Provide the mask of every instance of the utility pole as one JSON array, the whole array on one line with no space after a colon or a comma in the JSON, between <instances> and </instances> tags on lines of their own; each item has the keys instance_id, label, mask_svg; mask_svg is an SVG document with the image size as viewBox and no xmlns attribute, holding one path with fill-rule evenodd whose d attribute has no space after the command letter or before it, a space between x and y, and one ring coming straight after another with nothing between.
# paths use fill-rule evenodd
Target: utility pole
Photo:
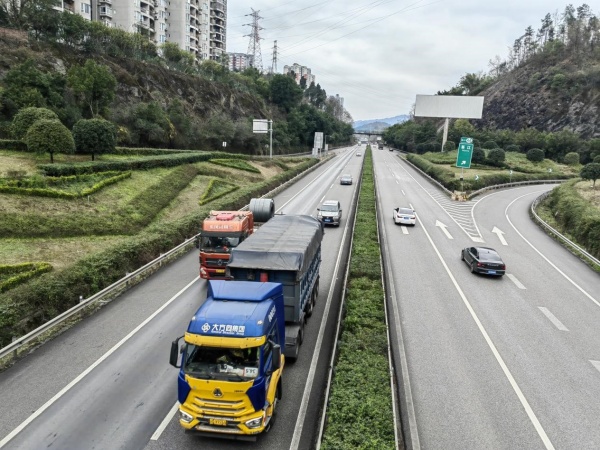
<instances>
[{"instance_id":1,"label":"utility pole","mask_svg":"<svg viewBox=\"0 0 600 450\"><path fill-rule=\"evenodd\" d=\"M276 73L277 69L277 40L275 40L274 43L272 61L271 72L272 74Z\"/></svg>"},{"instance_id":2,"label":"utility pole","mask_svg":"<svg viewBox=\"0 0 600 450\"><path fill-rule=\"evenodd\" d=\"M252 13L245 16L252 16L252 24L244 24L244 26L251 26L252 28L250 34L244 36L250 38L248 49L248 54L253 55L253 60L251 66L257 69L262 73L263 69L262 62L262 58L260 44L260 31L265 28L260 27L259 22L262 17L258 15L260 11L256 11L252 8Z\"/></svg>"}]
</instances>

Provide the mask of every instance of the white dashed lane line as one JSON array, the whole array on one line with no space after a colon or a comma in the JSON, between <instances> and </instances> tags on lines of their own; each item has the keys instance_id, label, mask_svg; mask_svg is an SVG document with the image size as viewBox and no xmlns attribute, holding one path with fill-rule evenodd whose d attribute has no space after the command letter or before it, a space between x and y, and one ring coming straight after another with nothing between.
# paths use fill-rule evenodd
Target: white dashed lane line
<instances>
[{"instance_id":1,"label":"white dashed lane line","mask_svg":"<svg viewBox=\"0 0 600 450\"><path fill-rule=\"evenodd\" d=\"M600 370L600 361L598 361L590 360L590 361L599 372Z\"/></svg>"},{"instance_id":2,"label":"white dashed lane line","mask_svg":"<svg viewBox=\"0 0 600 450\"><path fill-rule=\"evenodd\" d=\"M541 312L560 330L563 331L570 331L548 310L547 308L543 307L538 307Z\"/></svg>"},{"instance_id":3,"label":"white dashed lane line","mask_svg":"<svg viewBox=\"0 0 600 450\"><path fill-rule=\"evenodd\" d=\"M507 277L520 289L526 290L525 289L527 288L512 274L507 274Z\"/></svg>"}]
</instances>

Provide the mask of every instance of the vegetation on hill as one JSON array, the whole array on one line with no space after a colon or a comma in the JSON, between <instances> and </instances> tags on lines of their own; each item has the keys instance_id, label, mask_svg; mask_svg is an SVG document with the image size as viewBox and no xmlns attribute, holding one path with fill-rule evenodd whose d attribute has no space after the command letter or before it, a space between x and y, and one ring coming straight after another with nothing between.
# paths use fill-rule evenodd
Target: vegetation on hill
<instances>
[{"instance_id":1,"label":"vegetation on hill","mask_svg":"<svg viewBox=\"0 0 600 450\"><path fill-rule=\"evenodd\" d=\"M350 142L352 126L341 120L340 103L316 84L298 86L291 77L284 75L263 75L254 69L234 73L215 61L204 61L199 64L186 52L169 42L158 47L145 36L87 21L79 15L45 10L50 3L40 2L41 15L47 15L52 20L33 20L34 13L22 5L23 15L0 14L0 25L26 29L27 33L0 28L0 138L22 138L13 132L12 120L22 108L41 107L52 110L70 131L80 119L106 119L115 124L117 145L187 149L222 149L225 141L227 151L264 155L269 135L252 133L252 119L273 119L273 143L275 154L305 151L312 147L314 133L320 131L328 136L327 142L333 145Z\"/></svg>"}]
</instances>

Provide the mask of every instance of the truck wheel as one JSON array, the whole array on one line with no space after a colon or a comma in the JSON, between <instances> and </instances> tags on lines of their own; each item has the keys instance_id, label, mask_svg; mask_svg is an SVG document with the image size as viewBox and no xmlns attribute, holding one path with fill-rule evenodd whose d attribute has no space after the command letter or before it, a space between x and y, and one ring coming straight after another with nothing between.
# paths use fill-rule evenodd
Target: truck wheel
<instances>
[{"instance_id":1,"label":"truck wheel","mask_svg":"<svg viewBox=\"0 0 600 450\"><path fill-rule=\"evenodd\" d=\"M310 299L307 306L306 316L308 317L312 316L314 308L315 302L315 292L314 288L313 288Z\"/></svg>"},{"instance_id":2,"label":"truck wheel","mask_svg":"<svg viewBox=\"0 0 600 450\"><path fill-rule=\"evenodd\" d=\"M297 340L298 344L298 348L303 342L304 336L304 324L303 322L298 333Z\"/></svg>"}]
</instances>

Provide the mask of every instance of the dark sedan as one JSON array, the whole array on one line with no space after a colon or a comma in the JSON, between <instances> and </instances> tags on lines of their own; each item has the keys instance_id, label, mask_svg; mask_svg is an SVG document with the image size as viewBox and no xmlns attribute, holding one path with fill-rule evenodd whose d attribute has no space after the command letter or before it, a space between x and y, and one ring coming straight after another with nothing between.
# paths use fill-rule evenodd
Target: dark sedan
<instances>
[{"instance_id":1,"label":"dark sedan","mask_svg":"<svg viewBox=\"0 0 600 450\"><path fill-rule=\"evenodd\" d=\"M462 250L461 254L461 258L469 266L472 273L477 273L500 276L504 275L507 267L499 255L494 249L486 247L467 247Z\"/></svg>"}]
</instances>

